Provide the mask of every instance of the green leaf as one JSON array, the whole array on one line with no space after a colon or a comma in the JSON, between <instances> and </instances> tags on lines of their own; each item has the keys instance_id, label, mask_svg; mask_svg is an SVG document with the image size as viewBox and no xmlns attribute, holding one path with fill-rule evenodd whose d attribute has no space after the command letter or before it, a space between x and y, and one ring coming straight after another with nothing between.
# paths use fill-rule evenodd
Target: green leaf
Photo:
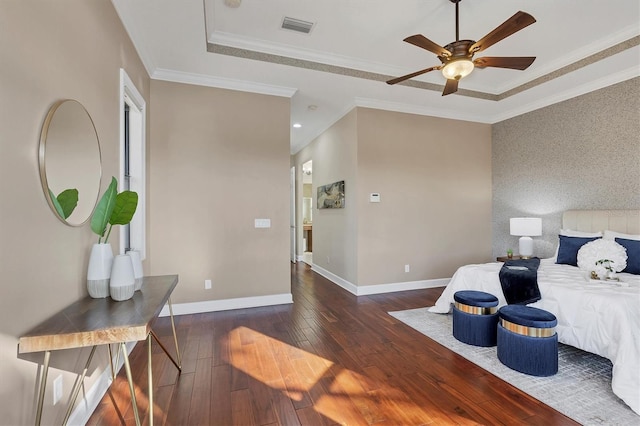
<instances>
[{"instance_id":1,"label":"green leaf","mask_svg":"<svg viewBox=\"0 0 640 426\"><path fill-rule=\"evenodd\" d=\"M114 208L109 220L110 225L127 225L132 219L137 207L138 199L138 193L131 191L123 191L117 195Z\"/></svg>"},{"instance_id":2,"label":"green leaf","mask_svg":"<svg viewBox=\"0 0 640 426\"><path fill-rule=\"evenodd\" d=\"M61 208L63 212L63 216L66 220L70 216L78 204L78 200L79 194L77 189L73 188L62 191L57 197L57 201Z\"/></svg>"},{"instance_id":3,"label":"green leaf","mask_svg":"<svg viewBox=\"0 0 640 426\"><path fill-rule=\"evenodd\" d=\"M58 201L55 195L51 190L52 189L48 188L50 198L55 209L59 217L64 218L65 218L63 209L59 202Z\"/></svg>"},{"instance_id":4,"label":"green leaf","mask_svg":"<svg viewBox=\"0 0 640 426\"><path fill-rule=\"evenodd\" d=\"M101 237L103 237L108 223L115 206L117 191L117 180L112 176L112 180L96 207L91 220L91 227L92 231Z\"/></svg>"}]
</instances>

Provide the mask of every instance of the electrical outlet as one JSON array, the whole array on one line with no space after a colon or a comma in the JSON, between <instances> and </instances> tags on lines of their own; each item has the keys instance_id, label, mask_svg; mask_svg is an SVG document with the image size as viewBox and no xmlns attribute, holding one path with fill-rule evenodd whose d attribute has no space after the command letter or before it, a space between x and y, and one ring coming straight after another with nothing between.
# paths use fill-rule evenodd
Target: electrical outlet
<instances>
[{"instance_id":1,"label":"electrical outlet","mask_svg":"<svg viewBox=\"0 0 640 426\"><path fill-rule=\"evenodd\" d=\"M61 400L63 392L63 377L64 376L60 375L53 381L53 405L55 405Z\"/></svg>"},{"instance_id":2,"label":"electrical outlet","mask_svg":"<svg viewBox=\"0 0 640 426\"><path fill-rule=\"evenodd\" d=\"M208 280L205 280L205 284L204 285L207 290L212 288L212 281L210 279L206 279Z\"/></svg>"},{"instance_id":3,"label":"electrical outlet","mask_svg":"<svg viewBox=\"0 0 640 426\"><path fill-rule=\"evenodd\" d=\"M408 264L406 264L404 268L405 273L411 272L410 271L410 265Z\"/></svg>"},{"instance_id":4,"label":"electrical outlet","mask_svg":"<svg viewBox=\"0 0 640 426\"><path fill-rule=\"evenodd\" d=\"M327 256L327 264L330 264L330 256Z\"/></svg>"}]
</instances>

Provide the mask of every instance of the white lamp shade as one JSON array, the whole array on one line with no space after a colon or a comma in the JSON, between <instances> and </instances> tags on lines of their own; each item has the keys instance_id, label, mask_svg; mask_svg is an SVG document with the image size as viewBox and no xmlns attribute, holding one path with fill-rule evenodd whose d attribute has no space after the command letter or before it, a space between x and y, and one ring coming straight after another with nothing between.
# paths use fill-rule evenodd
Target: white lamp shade
<instances>
[{"instance_id":1,"label":"white lamp shade","mask_svg":"<svg viewBox=\"0 0 640 426\"><path fill-rule=\"evenodd\" d=\"M542 227L541 218L510 218L510 234L514 236L538 236L542 235Z\"/></svg>"}]
</instances>

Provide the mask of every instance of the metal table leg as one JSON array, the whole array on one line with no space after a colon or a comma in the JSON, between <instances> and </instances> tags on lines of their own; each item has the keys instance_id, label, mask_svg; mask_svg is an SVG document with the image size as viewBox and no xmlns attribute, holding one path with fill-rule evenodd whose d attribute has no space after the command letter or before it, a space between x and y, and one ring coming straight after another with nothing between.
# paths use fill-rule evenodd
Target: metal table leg
<instances>
[{"instance_id":1,"label":"metal table leg","mask_svg":"<svg viewBox=\"0 0 640 426\"><path fill-rule=\"evenodd\" d=\"M134 385L133 383L131 370L125 342L121 342L120 345L122 353L130 391L133 409L136 423L137 426L141 425L137 404Z\"/></svg>"},{"instance_id":2,"label":"metal table leg","mask_svg":"<svg viewBox=\"0 0 640 426\"><path fill-rule=\"evenodd\" d=\"M72 397L70 401L62 424L66 425L69 419L76 400L85 378L91 362L96 350L97 346L93 346L80 378L76 383L72 391Z\"/></svg>"},{"instance_id":3,"label":"metal table leg","mask_svg":"<svg viewBox=\"0 0 640 426\"><path fill-rule=\"evenodd\" d=\"M148 409L149 415L149 425L153 426L153 410L154 406L153 395L153 388L152 365L152 337L151 333L147 336L148 362L148 389L149 411Z\"/></svg>"},{"instance_id":4,"label":"metal table leg","mask_svg":"<svg viewBox=\"0 0 640 426\"><path fill-rule=\"evenodd\" d=\"M44 357L43 370L41 379L39 392L37 406L35 425L38 426L41 424L41 419L42 415L44 398L46 386L49 365L51 352L46 350Z\"/></svg>"},{"instance_id":5,"label":"metal table leg","mask_svg":"<svg viewBox=\"0 0 640 426\"><path fill-rule=\"evenodd\" d=\"M178 363L177 366L179 371L181 372L181 355L179 350L176 331L174 321L174 316L173 314L171 298L169 296L168 303L169 309L172 328L174 340L177 356Z\"/></svg>"}]
</instances>

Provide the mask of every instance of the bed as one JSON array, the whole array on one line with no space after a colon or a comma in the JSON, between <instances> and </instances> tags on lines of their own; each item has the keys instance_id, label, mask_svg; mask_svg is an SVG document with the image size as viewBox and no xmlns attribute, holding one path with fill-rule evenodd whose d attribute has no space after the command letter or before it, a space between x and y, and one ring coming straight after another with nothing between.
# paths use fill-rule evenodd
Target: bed
<instances>
[{"instance_id":1,"label":"bed","mask_svg":"<svg viewBox=\"0 0 640 426\"><path fill-rule=\"evenodd\" d=\"M558 318L557 334L560 342L610 359L613 363L612 390L620 398L636 413L640 415L640 275L619 272L620 283L615 283L590 280L587 273L574 266L556 263L556 257L541 260L538 272L538 285L542 299L529 305L552 312ZM601 232L608 238L620 235L616 233L640 235L640 210L573 210L563 213L562 230L575 230L577 234ZM502 262L473 265L466 265L458 269L434 306L430 308L430 312L450 313L454 293L459 290L478 290L497 295L500 307L506 303L498 277Z\"/></svg>"}]
</instances>

